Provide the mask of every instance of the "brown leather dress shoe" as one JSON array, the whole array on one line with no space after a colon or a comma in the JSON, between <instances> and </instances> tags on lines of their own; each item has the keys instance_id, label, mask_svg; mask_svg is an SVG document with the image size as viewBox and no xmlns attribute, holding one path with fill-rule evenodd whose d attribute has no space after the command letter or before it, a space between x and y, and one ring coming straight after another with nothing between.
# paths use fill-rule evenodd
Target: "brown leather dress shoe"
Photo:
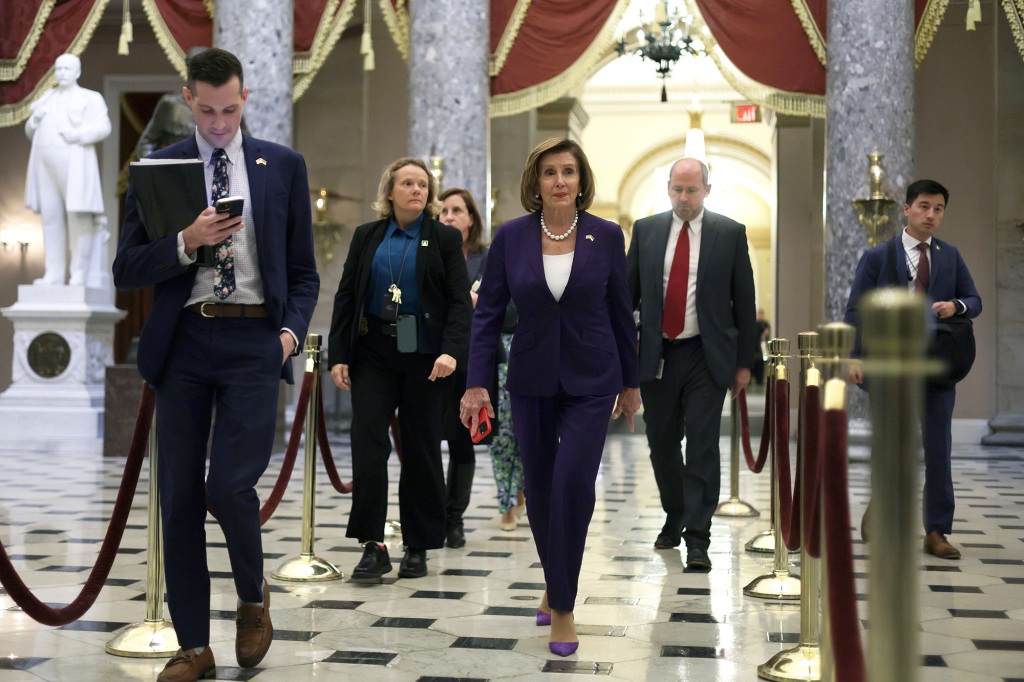
<instances>
[{"instance_id":1,"label":"brown leather dress shoe","mask_svg":"<svg viewBox=\"0 0 1024 682\"><path fill-rule=\"evenodd\" d=\"M263 587L263 606L245 605L238 607L236 621L236 641L235 646L237 663L242 667L249 668L257 666L262 660L269 649L273 635L273 628L270 615L270 597L269 586L264 578Z\"/></svg>"},{"instance_id":2,"label":"brown leather dress shoe","mask_svg":"<svg viewBox=\"0 0 1024 682\"><path fill-rule=\"evenodd\" d=\"M193 682L200 679L214 678L216 671L216 666L211 647L207 646L201 654L195 654L192 649L184 653L180 647L158 676L157 682Z\"/></svg>"},{"instance_id":3,"label":"brown leather dress shoe","mask_svg":"<svg viewBox=\"0 0 1024 682\"><path fill-rule=\"evenodd\" d=\"M961 558L961 553L956 547L949 543L944 534L938 531L933 531L928 533L924 541L924 550L929 553L939 558L953 560L957 560Z\"/></svg>"}]
</instances>

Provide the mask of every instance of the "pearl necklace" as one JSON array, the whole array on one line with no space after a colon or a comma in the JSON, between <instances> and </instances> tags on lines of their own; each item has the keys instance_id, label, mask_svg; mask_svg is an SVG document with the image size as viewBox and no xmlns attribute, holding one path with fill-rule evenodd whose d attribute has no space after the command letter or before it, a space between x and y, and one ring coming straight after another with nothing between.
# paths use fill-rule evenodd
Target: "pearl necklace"
<instances>
[{"instance_id":1,"label":"pearl necklace","mask_svg":"<svg viewBox=\"0 0 1024 682\"><path fill-rule=\"evenodd\" d=\"M549 231L546 225L543 212L540 215L540 223L543 233L550 239L556 241L562 241L568 238L572 233L576 227L578 220L578 212L574 210L574 218L568 230L564 233L560 235L556 235Z\"/></svg>"}]
</instances>

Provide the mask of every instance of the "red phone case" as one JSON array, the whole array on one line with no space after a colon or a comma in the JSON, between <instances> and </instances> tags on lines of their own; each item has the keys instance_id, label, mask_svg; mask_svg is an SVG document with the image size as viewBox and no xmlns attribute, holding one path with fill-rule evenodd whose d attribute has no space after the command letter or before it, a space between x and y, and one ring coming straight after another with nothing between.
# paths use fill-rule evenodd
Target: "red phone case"
<instances>
[{"instance_id":1,"label":"red phone case","mask_svg":"<svg viewBox=\"0 0 1024 682\"><path fill-rule=\"evenodd\" d=\"M473 443L478 443L490 434L491 430L491 422L486 407L480 409L481 410L478 417L478 427L471 435L471 439Z\"/></svg>"}]
</instances>

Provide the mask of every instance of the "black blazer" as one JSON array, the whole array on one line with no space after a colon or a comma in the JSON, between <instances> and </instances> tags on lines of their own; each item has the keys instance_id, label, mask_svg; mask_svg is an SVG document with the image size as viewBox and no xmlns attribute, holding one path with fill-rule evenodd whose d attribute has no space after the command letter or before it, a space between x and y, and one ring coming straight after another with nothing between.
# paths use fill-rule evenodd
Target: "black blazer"
<instances>
[{"instance_id":1,"label":"black blazer","mask_svg":"<svg viewBox=\"0 0 1024 682\"><path fill-rule=\"evenodd\" d=\"M469 292L470 285L459 230L425 216L422 226L416 261L416 274L422 309L419 321L418 348L419 353L436 355L449 354L462 364L467 356L472 308ZM373 257L384 237L391 218L385 218L356 227L335 298L328 347L329 366L355 363L360 318L364 313Z\"/></svg>"},{"instance_id":2,"label":"black blazer","mask_svg":"<svg viewBox=\"0 0 1024 682\"><path fill-rule=\"evenodd\" d=\"M751 368L755 346L755 291L744 226L728 217L704 210L696 286L696 306L702 346L711 376L716 385L726 389L732 386L737 368ZM634 309L640 310L640 361L642 381L654 381L662 352L662 322L664 303L663 279L665 254L672 221L672 211L638 220L634 225L633 236L627 256L629 282Z\"/></svg>"}]
</instances>

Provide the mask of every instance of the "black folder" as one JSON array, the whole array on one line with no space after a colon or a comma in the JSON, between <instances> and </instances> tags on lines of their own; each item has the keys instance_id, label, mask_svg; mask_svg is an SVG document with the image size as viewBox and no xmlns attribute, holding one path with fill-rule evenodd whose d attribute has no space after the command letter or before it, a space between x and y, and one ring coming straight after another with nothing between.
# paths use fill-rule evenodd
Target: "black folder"
<instances>
[{"instance_id":1,"label":"black folder","mask_svg":"<svg viewBox=\"0 0 1024 682\"><path fill-rule=\"evenodd\" d=\"M146 159L130 163L130 177L135 189L136 206L148 236L152 240L174 235L191 225L197 216L209 206L206 192L203 160L198 159ZM214 263L214 254L212 246L201 246L197 252L196 260L199 265L211 267Z\"/></svg>"}]
</instances>

